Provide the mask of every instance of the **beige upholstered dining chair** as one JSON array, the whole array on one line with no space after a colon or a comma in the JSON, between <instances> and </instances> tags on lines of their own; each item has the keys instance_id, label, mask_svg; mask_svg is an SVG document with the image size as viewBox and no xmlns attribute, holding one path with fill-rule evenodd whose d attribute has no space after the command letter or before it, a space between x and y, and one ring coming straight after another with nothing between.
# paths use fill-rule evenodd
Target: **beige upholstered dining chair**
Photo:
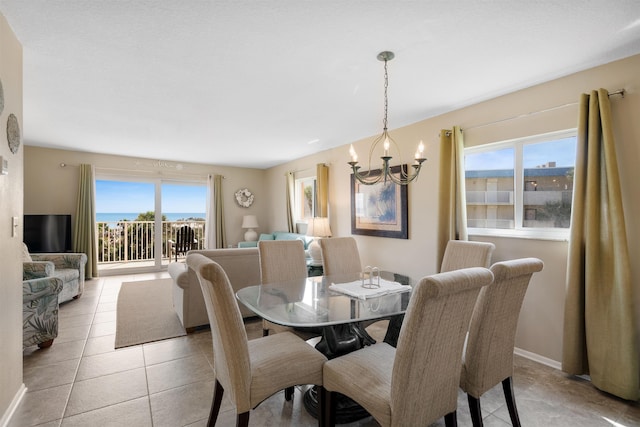
<instances>
[{"instance_id":1,"label":"beige upholstered dining chair","mask_svg":"<svg viewBox=\"0 0 640 427\"><path fill-rule=\"evenodd\" d=\"M456 417L458 388L460 378L462 349L470 317L480 289L493 281L493 276L489 269L478 267L437 274L422 278L413 291L399 337L397 349L384 342L372 345L326 362L323 371L327 425L335 426L335 393L341 393L350 397L363 407L383 426L401 426L428 425L444 416L447 427L457 425Z\"/></svg>"},{"instance_id":2,"label":"beige upholstered dining chair","mask_svg":"<svg viewBox=\"0 0 640 427\"><path fill-rule=\"evenodd\" d=\"M447 244L441 265L440 272L446 272L464 268L475 267L484 267L488 268L491 264L491 257L495 247L494 243L487 242L450 240Z\"/></svg>"},{"instance_id":3,"label":"beige upholstered dining chair","mask_svg":"<svg viewBox=\"0 0 640 427\"><path fill-rule=\"evenodd\" d=\"M261 281L262 284L282 282L297 280L306 280L308 273L304 248L304 243L300 240L280 240L268 241L258 241ZM262 320L263 330L263 336L285 332L291 332L306 341L306 340L319 336L320 332L316 330L297 328L296 329L276 324L264 319ZM294 392L294 387L290 387L285 390L285 396L286 400L291 400Z\"/></svg>"},{"instance_id":4,"label":"beige upholstered dining chair","mask_svg":"<svg viewBox=\"0 0 640 427\"><path fill-rule=\"evenodd\" d=\"M480 404L480 398L484 393L501 382L513 427L520 426L512 384L514 342L518 319L523 300L533 273L541 271L543 267L542 261L536 258L524 258L492 264L491 269L494 275L494 284L482 290L478 298L471 320L461 375L460 386L467 394L473 425L477 427L483 425Z\"/></svg>"},{"instance_id":5,"label":"beige upholstered dining chair","mask_svg":"<svg viewBox=\"0 0 640 427\"><path fill-rule=\"evenodd\" d=\"M226 390L237 410L237 426L248 426L250 411L268 397L280 390L300 384L314 384L322 387L322 367L327 358L295 335L286 332L248 341L241 314L236 302L233 290L226 274L220 265L200 254L188 254L187 263L196 273L201 286L210 322L214 357L215 386L208 426L215 425L220 409L223 395ZM319 426L324 422L319 416Z\"/></svg>"},{"instance_id":6,"label":"beige upholstered dining chair","mask_svg":"<svg viewBox=\"0 0 640 427\"><path fill-rule=\"evenodd\" d=\"M360 256L356 240L352 237L336 237L338 238L320 239L319 243L321 248L323 261L323 274L327 276L333 276L345 274L356 274L362 271Z\"/></svg>"},{"instance_id":7,"label":"beige upholstered dining chair","mask_svg":"<svg viewBox=\"0 0 640 427\"><path fill-rule=\"evenodd\" d=\"M439 272L445 272L472 267L481 267L490 268L492 254L495 248L495 244L488 242L450 240L447 244ZM379 322L366 329L367 331L376 341L381 341L385 339L390 343L394 344L401 325L403 316L396 316L382 329L378 326L383 323Z\"/></svg>"},{"instance_id":8,"label":"beige upholstered dining chair","mask_svg":"<svg viewBox=\"0 0 640 427\"><path fill-rule=\"evenodd\" d=\"M304 248L304 243L300 240L278 240L268 241L258 241L260 271L262 284L274 283L307 279L308 273ZM292 331L304 339L308 339L318 335L309 332L299 331L295 331L291 328L275 324L263 319L263 337L272 333L288 331Z\"/></svg>"}]
</instances>

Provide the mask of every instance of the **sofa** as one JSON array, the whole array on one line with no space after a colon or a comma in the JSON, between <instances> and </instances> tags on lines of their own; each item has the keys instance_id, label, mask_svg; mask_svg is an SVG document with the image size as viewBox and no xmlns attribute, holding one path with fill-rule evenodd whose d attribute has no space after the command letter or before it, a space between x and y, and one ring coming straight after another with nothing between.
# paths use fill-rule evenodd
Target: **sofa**
<instances>
[{"instance_id":1,"label":"sofa","mask_svg":"<svg viewBox=\"0 0 640 427\"><path fill-rule=\"evenodd\" d=\"M58 313L59 307L58 296L63 287L63 283L61 279L56 277L43 277L23 281L23 349L30 346L37 345L41 348L46 348L51 346L58 333Z\"/></svg>"},{"instance_id":2,"label":"sofa","mask_svg":"<svg viewBox=\"0 0 640 427\"><path fill-rule=\"evenodd\" d=\"M206 308L200 286L195 271L188 267L190 254L201 254L220 264L226 273L235 292L245 286L261 284L258 247L247 248L216 249L204 250L193 250L188 252L186 263L176 262L169 264L168 271L174 282L172 288L173 306L183 326L188 333L193 332L197 327L209 324ZM240 303L239 306L243 317L250 317L256 315Z\"/></svg>"},{"instance_id":3,"label":"sofa","mask_svg":"<svg viewBox=\"0 0 640 427\"><path fill-rule=\"evenodd\" d=\"M23 242L23 280L46 277L56 277L61 279L63 283L63 287L58 296L58 302L61 303L77 298L83 293L85 277L85 267L87 260L86 254L82 253L56 253L30 254L26 245Z\"/></svg>"},{"instance_id":4,"label":"sofa","mask_svg":"<svg viewBox=\"0 0 640 427\"><path fill-rule=\"evenodd\" d=\"M313 241L313 237L303 234L286 232L282 231L278 231L271 233L263 233L259 235L259 240L293 240L298 239L302 241L304 245L305 251L307 251L309 244ZM240 248L253 247L257 247L257 241L242 241L244 242L239 242L238 247Z\"/></svg>"}]
</instances>

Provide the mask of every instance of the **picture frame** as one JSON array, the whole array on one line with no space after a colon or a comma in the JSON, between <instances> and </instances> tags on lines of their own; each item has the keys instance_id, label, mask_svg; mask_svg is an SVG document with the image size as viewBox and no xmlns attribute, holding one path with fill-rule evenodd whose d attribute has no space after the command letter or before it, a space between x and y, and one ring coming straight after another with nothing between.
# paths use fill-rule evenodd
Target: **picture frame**
<instances>
[{"instance_id":1,"label":"picture frame","mask_svg":"<svg viewBox=\"0 0 640 427\"><path fill-rule=\"evenodd\" d=\"M390 181L384 182L384 180L372 185L361 184L351 173L351 233L357 235L365 235L391 238L408 239L408 194L406 185L398 185ZM400 177L402 172L407 173L407 164L390 167L392 174ZM378 176L382 173L381 169L364 172L367 176L372 177Z\"/></svg>"}]
</instances>

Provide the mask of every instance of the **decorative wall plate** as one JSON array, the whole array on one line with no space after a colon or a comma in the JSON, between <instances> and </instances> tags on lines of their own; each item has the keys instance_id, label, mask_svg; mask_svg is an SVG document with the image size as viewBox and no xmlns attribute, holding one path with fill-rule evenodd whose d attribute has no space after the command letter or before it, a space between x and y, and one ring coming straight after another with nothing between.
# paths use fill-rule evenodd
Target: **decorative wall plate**
<instances>
[{"instance_id":1,"label":"decorative wall plate","mask_svg":"<svg viewBox=\"0 0 640 427\"><path fill-rule=\"evenodd\" d=\"M249 190L245 188L246 189L241 189L236 192L235 195L236 200L239 205L246 208L250 207L254 200L254 196Z\"/></svg>"},{"instance_id":2,"label":"decorative wall plate","mask_svg":"<svg viewBox=\"0 0 640 427\"><path fill-rule=\"evenodd\" d=\"M0 114L2 114L4 107L4 96L3 91L2 82L0 79Z\"/></svg>"},{"instance_id":3,"label":"decorative wall plate","mask_svg":"<svg viewBox=\"0 0 640 427\"><path fill-rule=\"evenodd\" d=\"M17 153L20 145L20 130L19 123L17 118L14 114L10 114L7 121L7 138L9 147L12 153Z\"/></svg>"}]
</instances>

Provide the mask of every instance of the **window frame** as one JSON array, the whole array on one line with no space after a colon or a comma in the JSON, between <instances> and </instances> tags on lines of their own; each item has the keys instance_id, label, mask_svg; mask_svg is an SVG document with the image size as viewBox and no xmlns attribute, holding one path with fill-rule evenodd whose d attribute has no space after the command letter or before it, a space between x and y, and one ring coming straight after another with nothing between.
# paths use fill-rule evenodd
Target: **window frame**
<instances>
[{"instance_id":1,"label":"window frame","mask_svg":"<svg viewBox=\"0 0 640 427\"><path fill-rule=\"evenodd\" d=\"M305 177L294 178L294 207L295 205L294 214L294 221L302 223L306 223L311 218L315 217L315 213L317 209L317 176L303 176ZM301 211L300 206L301 201L300 198L301 194L299 190L300 189L300 185L308 181L312 182L313 193L312 196L312 203L310 216L300 216Z\"/></svg>"},{"instance_id":2,"label":"window frame","mask_svg":"<svg viewBox=\"0 0 640 427\"><path fill-rule=\"evenodd\" d=\"M523 150L525 145L548 142L572 137L577 138L577 127L563 130L522 137L464 148L465 164L467 155L493 151L509 148L514 149L514 203L514 229L508 229L472 227L467 226L468 235L481 236L491 236L515 238L562 241L569 241L571 225L567 228L523 227L525 214L524 199L525 186Z\"/></svg>"}]
</instances>

